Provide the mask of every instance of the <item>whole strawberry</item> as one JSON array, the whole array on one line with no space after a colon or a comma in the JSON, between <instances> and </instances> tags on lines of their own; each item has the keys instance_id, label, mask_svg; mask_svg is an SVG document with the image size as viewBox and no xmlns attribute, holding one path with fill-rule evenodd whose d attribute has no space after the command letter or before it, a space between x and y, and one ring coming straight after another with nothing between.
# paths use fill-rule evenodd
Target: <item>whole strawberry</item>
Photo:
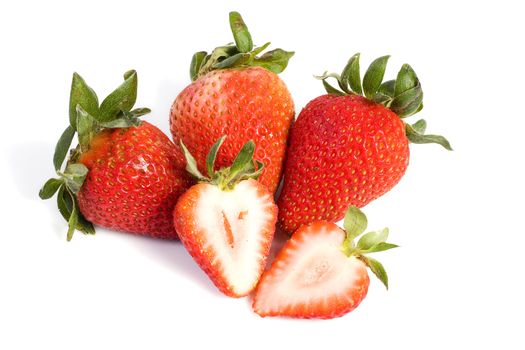
<instances>
[{"instance_id":1,"label":"whole strawberry","mask_svg":"<svg viewBox=\"0 0 525 350\"><path fill-rule=\"evenodd\" d=\"M59 178L53 178L47 181L40 193L41 199L48 199L58 191L57 202L59 210L69 225L67 240L71 239L75 229L87 234L95 233L93 224L112 229L163 238L177 238L173 225L172 212L178 196L190 185L190 180L183 169L176 166L183 161L177 159L173 143L157 128L147 122L141 121L137 118L150 112L147 108L132 109L137 95L137 75L135 71L129 71L124 76L125 81L99 105L97 96L78 74L74 73L70 101L70 125L66 128L57 145L53 161ZM78 134L79 144L71 151L65 170L60 170L75 134Z\"/></svg>"},{"instance_id":2,"label":"whole strawberry","mask_svg":"<svg viewBox=\"0 0 525 350\"><path fill-rule=\"evenodd\" d=\"M402 120L422 110L423 91L414 70L407 64L403 65L395 80L382 81L389 56L380 57L370 65L361 83L358 53L351 58L341 74L324 74L321 78L328 94L315 98L302 110L291 130L284 175L284 184L278 203L280 224L286 232L291 233L301 225L319 220L338 221L344 216L345 209L350 205L361 207L387 192L398 183L406 171L409 161L409 143L437 143L450 150L450 145L444 137L435 135L425 135L426 122L422 119L411 125ZM341 91L325 82L328 77L336 78Z\"/></svg>"},{"instance_id":3,"label":"whole strawberry","mask_svg":"<svg viewBox=\"0 0 525 350\"><path fill-rule=\"evenodd\" d=\"M247 142L236 157L231 166L214 171L214 163L218 152L225 139L224 135L212 147L207 157L207 178L198 170L194 159L181 141L181 146L184 150L187 161L187 170L200 181L180 196L173 214L175 227L183 244L194 259L205 272L221 292L232 297L245 296L254 289L264 269L274 234L277 217L277 207L273 200L273 196L266 187L256 180L263 171L263 164L257 160L257 170L254 165L253 157L255 146L253 141Z\"/></svg>"},{"instance_id":4,"label":"whole strawberry","mask_svg":"<svg viewBox=\"0 0 525 350\"><path fill-rule=\"evenodd\" d=\"M367 295L370 280L367 271L367 266L388 289L388 277L382 264L367 254L388 250L398 246L387 242L388 229L362 234L367 226L366 216L356 207L349 207L345 216L344 231L333 223L325 221L316 221L308 225L301 226L286 243L273 262L269 270L264 273L257 287L253 303L253 310L261 316L284 316L298 318L317 318L328 319L342 316L356 308ZM357 244L353 241L361 234Z\"/></svg>"},{"instance_id":5,"label":"whole strawberry","mask_svg":"<svg viewBox=\"0 0 525 350\"><path fill-rule=\"evenodd\" d=\"M216 164L218 168L230 165L244 144L249 140L253 140L257 146L254 157L265 164L265 169L259 180L273 193L276 189L280 180L285 153L288 132L294 116L294 104L291 96L284 83L277 75L285 69L293 53L278 49L259 55L270 43L254 49L250 34L239 13L233 11L230 15L230 24L236 44L218 47L210 54L198 52L194 55L191 63L190 74L193 82L179 94L172 105L170 117L170 127L178 153L182 155L182 150L179 145L180 139L184 142L194 156L201 171L205 170L205 159L208 151L214 142L223 135L229 135L219 153Z\"/></svg>"}]
</instances>

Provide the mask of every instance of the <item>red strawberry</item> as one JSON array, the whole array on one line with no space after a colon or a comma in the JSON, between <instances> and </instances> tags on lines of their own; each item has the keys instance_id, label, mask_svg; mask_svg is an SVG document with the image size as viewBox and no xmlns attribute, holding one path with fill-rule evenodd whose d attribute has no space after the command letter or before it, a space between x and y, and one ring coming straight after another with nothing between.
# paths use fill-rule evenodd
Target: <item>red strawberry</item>
<instances>
[{"instance_id":1,"label":"red strawberry","mask_svg":"<svg viewBox=\"0 0 525 350\"><path fill-rule=\"evenodd\" d=\"M387 243L388 229L377 232L370 232L361 236L357 244L352 241L365 230L367 221L363 213L355 207L349 207L345 220L346 232L333 223L318 221L303 226L289 239L272 264L270 269L264 274L257 288L253 303L253 310L261 316L284 316L300 318L333 318L342 316L356 308L368 293L369 281L366 266L388 287L388 277L383 267L378 261L364 255L397 247L393 244Z\"/></svg>"},{"instance_id":2,"label":"red strawberry","mask_svg":"<svg viewBox=\"0 0 525 350\"><path fill-rule=\"evenodd\" d=\"M262 184L255 180L262 173L262 163L258 162L258 167L256 171L252 159L255 147L253 140L246 143L230 167L214 171L214 162L219 148L224 140L224 136L213 145L207 158L207 170L210 178L204 177L197 168L195 160L181 142L188 163L187 170L202 182L192 187L179 198L173 214L175 227L184 246L221 292L232 297L240 297L249 294L256 285L264 269L274 232L277 218L277 208L273 201L273 196Z\"/></svg>"},{"instance_id":3,"label":"red strawberry","mask_svg":"<svg viewBox=\"0 0 525 350\"><path fill-rule=\"evenodd\" d=\"M329 94L315 98L302 110L291 130L284 175L284 185L278 202L280 224L286 232L291 233L303 224L307 224L317 220L338 221L343 217L346 207L350 205L362 207L387 192L398 183L404 174L409 162L409 143L437 143L450 150L450 143L441 136L424 134L426 122L422 119L411 125L401 120L421 110L423 94L419 80L410 66L405 63L395 79L382 83L388 56L381 57L373 62L364 76L362 89L359 70L359 54L355 54L349 61L342 74L325 74L321 78ZM324 80L329 77L336 77L342 92L334 88Z\"/></svg>"},{"instance_id":4,"label":"red strawberry","mask_svg":"<svg viewBox=\"0 0 525 350\"><path fill-rule=\"evenodd\" d=\"M150 112L146 109L131 110L136 100L137 72L131 71L125 74L125 82L106 98L99 106L97 96L77 73L73 77L70 105L70 124L58 142L53 162L60 178L48 180L40 192L41 199L48 199L58 190L57 202L60 212L69 223L68 240L70 240L75 229L91 234L95 232L92 224L117 230L164 238L177 238L173 225L172 213L177 197L189 187L190 179L182 168L176 166L182 162L176 160L174 145L158 128L146 122L141 122L138 117ZM79 145L72 151L64 172L60 169L75 133L78 133Z\"/></svg>"},{"instance_id":5,"label":"red strawberry","mask_svg":"<svg viewBox=\"0 0 525 350\"><path fill-rule=\"evenodd\" d=\"M171 108L170 127L178 152L183 155L178 143L181 139L189 148L190 152L194 155L200 170L204 172L206 154L214 142L223 135L229 135L217 158L217 168L229 166L243 145L249 140L253 140L257 146L254 158L265 163L265 169L259 180L272 192L276 190L280 179L285 152L288 132L294 116L294 104L291 96L284 83L277 75L285 69L289 59L294 53L277 49L258 56L270 43L254 49L249 32L240 15L233 11L230 15L230 23L236 44L216 48L212 53L198 52L193 56L190 73L193 82L178 95Z\"/></svg>"}]
</instances>

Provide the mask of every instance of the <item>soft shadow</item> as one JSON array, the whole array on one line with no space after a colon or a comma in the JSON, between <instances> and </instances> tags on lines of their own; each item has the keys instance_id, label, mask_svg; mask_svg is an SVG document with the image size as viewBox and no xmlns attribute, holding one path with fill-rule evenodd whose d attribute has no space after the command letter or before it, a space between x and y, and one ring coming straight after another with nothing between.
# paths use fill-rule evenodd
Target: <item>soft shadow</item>
<instances>
[{"instance_id":1,"label":"soft shadow","mask_svg":"<svg viewBox=\"0 0 525 350\"><path fill-rule=\"evenodd\" d=\"M8 153L8 159L9 165L7 168L19 193L26 199L37 199L39 190L48 178L53 175L53 165L52 161L53 153L53 145L43 142L24 142L26 143L10 145Z\"/></svg>"},{"instance_id":2,"label":"soft shadow","mask_svg":"<svg viewBox=\"0 0 525 350\"><path fill-rule=\"evenodd\" d=\"M139 253L165 267L177 274L183 274L188 280L192 280L202 288L208 290L211 294L220 295L220 293L207 276L200 268L186 250L180 241L176 240L167 240L138 236L134 236L130 241Z\"/></svg>"},{"instance_id":3,"label":"soft shadow","mask_svg":"<svg viewBox=\"0 0 525 350\"><path fill-rule=\"evenodd\" d=\"M270 268L270 267L276 256L280 251L281 250L288 239L289 238L283 230L277 225L276 229L270 250L270 252L267 260L266 269Z\"/></svg>"}]
</instances>

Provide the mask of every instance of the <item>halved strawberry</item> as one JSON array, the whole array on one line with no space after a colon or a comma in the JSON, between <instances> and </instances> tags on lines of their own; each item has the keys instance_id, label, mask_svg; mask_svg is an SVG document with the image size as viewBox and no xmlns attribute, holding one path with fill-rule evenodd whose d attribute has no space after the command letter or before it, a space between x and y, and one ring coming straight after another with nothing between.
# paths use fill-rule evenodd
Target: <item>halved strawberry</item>
<instances>
[{"instance_id":1,"label":"halved strawberry","mask_svg":"<svg viewBox=\"0 0 525 350\"><path fill-rule=\"evenodd\" d=\"M214 164L217 152L225 137L223 137L212 146L206 160L209 177L205 177L199 172L195 160L181 141L181 146L187 160L187 170L201 182L192 187L179 198L174 211L174 221L176 230L183 244L194 259L207 274L220 291L231 297L240 297L249 294L255 287L264 270L274 233L277 216L277 207L274 202L272 194L257 180L263 169L263 164L259 162L256 170L252 157L256 146L253 141L247 142L238 154L231 167L214 171Z\"/></svg>"},{"instance_id":2,"label":"halved strawberry","mask_svg":"<svg viewBox=\"0 0 525 350\"><path fill-rule=\"evenodd\" d=\"M367 217L356 207L348 207L345 218L345 231L333 223L318 221L311 224L301 226L286 243L272 264L271 268L264 274L257 288L253 304L254 311L261 316L286 316L300 318L321 318L325 319L343 316L357 307L367 294L369 282L366 266L388 287L388 278L383 266L376 260L369 257L364 254L390 249L398 246L386 242L389 230L365 233L355 245L353 240L367 228Z\"/></svg>"}]
</instances>

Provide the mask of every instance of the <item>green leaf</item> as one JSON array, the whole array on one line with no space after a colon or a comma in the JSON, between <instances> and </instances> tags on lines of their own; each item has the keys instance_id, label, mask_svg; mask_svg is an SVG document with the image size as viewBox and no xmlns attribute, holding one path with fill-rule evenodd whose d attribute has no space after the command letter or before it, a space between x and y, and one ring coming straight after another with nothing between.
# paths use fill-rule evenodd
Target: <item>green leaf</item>
<instances>
[{"instance_id":1,"label":"green leaf","mask_svg":"<svg viewBox=\"0 0 525 350\"><path fill-rule=\"evenodd\" d=\"M65 188L65 184L59 188L59 190L57 196L57 206L61 215L67 221L65 222L69 221L70 215L71 215L72 205L71 197Z\"/></svg>"},{"instance_id":2,"label":"green leaf","mask_svg":"<svg viewBox=\"0 0 525 350\"><path fill-rule=\"evenodd\" d=\"M60 187L59 192L57 196L57 204L59 211L65 220L69 223L74 205L78 208L78 204L76 201L75 196L68 192L64 185ZM76 229L86 234L95 234L95 230L93 224L85 219L85 217L77 210L77 218Z\"/></svg>"},{"instance_id":3,"label":"green leaf","mask_svg":"<svg viewBox=\"0 0 525 350\"><path fill-rule=\"evenodd\" d=\"M398 73L396 80L395 87L395 96L398 96L403 93L419 85L419 81L415 72L411 67L411 66L407 64L403 64L403 65Z\"/></svg>"},{"instance_id":4,"label":"green leaf","mask_svg":"<svg viewBox=\"0 0 525 350\"><path fill-rule=\"evenodd\" d=\"M77 105L77 122L76 122L78 134L78 138L81 151L84 152L88 150L92 139L97 134L100 129L100 126L96 119L86 111L79 105Z\"/></svg>"},{"instance_id":5,"label":"green leaf","mask_svg":"<svg viewBox=\"0 0 525 350\"><path fill-rule=\"evenodd\" d=\"M76 124L75 120L75 128L70 125L65 129L55 147L53 159L53 163L56 171L60 169L71 146L72 140L75 134Z\"/></svg>"},{"instance_id":6,"label":"green leaf","mask_svg":"<svg viewBox=\"0 0 525 350\"><path fill-rule=\"evenodd\" d=\"M127 111L131 110L136 101L138 80L137 73L133 70L124 73L125 81L116 89L104 99L100 106L100 114L97 120L104 122L113 120L122 110Z\"/></svg>"},{"instance_id":7,"label":"green leaf","mask_svg":"<svg viewBox=\"0 0 525 350\"><path fill-rule=\"evenodd\" d=\"M365 250L364 250L360 252L365 254L369 253L372 253L384 251L395 248L399 247L398 245L390 243L384 242L380 242L376 244Z\"/></svg>"},{"instance_id":8,"label":"green leaf","mask_svg":"<svg viewBox=\"0 0 525 350\"><path fill-rule=\"evenodd\" d=\"M417 131L414 127L408 124L405 124L405 128L407 139L412 143L416 144L420 144L435 143L440 145L446 149L452 152L452 148L448 140L444 137L440 135L426 135Z\"/></svg>"},{"instance_id":9,"label":"green leaf","mask_svg":"<svg viewBox=\"0 0 525 350\"><path fill-rule=\"evenodd\" d=\"M344 95L348 94L349 93L348 86L346 86L343 83L340 75L336 73L329 73L325 71L323 75L317 76L313 76L317 79L324 81L328 79L329 78L333 78L337 81L339 88L343 91L339 91L331 86L330 84L327 84L330 91L337 91L337 94ZM325 89L327 88L325 85ZM336 92L331 92L334 93Z\"/></svg>"},{"instance_id":10,"label":"green leaf","mask_svg":"<svg viewBox=\"0 0 525 350\"><path fill-rule=\"evenodd\" d=\"M326 79L322 79L322 82L325 89L328 94L335 94L341 96L345 95L345 93L335 88L326 81Z\"/></svg>"},{"instance_id":11,"label":"green leaf","mask_svg":"<svg viewBox=\"0 0 525 350\"><path fill-rule=\"evenodd\" d=\"M110 121L98 123L105 128L127 128L133 126L137 127L141 125L141 120L135 115L131 113L133 112L122 111L120 115L117 118Z\"/></svg>"},{"instance_id":12,"label":"green leaf","mask_svg":"<svg viewBox=\"0 0 525 350\"><path fill-rule=\"evenodd\" d=\"M250 55L253 57L257 56L260 53L266 49L266 48L272 43L268 42L263 45L254 49L254 50L250 52Z\"/></svg>"},{"instance_id":13,"label":"green leaf","mask_svg":"<svg viewBox=\"0 0 525 350\"><path fill-rule=\"evenodd\" d=\"M189 173L200 181L206 180L206 179L198 169L197 164L195 159L191 154L183 142L180 139L180 144L187 163L186 168L185 168Z\"/></svg>"},{"instance_id":14,"label":"green leaf","mask_svg":"<svg viewBox=\"0 0 525 350\"><path fill-rule=\"evenodd\" d=\"M70 215L68 222L67 241L71 241L74 232L77 226L78 222L78 207L75 199L73 194L72 194L67 187L65 192L69 195L72 205Z\"/></svg>"},{"instance_id":15,"label":"green leaf","mask_svg":"<svg viewBox=\"0 0 525 350\"><path fill-rule=\"evenodd\" d=\"M255 143L251 140L247 142L242 148L237 155L230 168L230 179L232 179L240 172L244 170L251 165L253 168L253 157L255 149Z\"/></svg>"},{"instance_id":16,"label":"green leaf","mask_svg":"<svg viewBox=\"0 0 525 350\"><path fill-rule=\"evenodd\" d=\"M223 46L215 48L210 55L207 55L204 59L199 70L199 75L203 75L214 69L216 64L222 61L231 56L238 54L239 52L236 46L230 45L226 45L228 46Z\"/></svg>"},{"instance_id":17,"label":"green leaf","mask_svg":"<svg viewBox=\"0 0 525 350\"><path fill-rule=\"evenodd\" d=\"M378 261L370 257L366 256L361 256L360 259L365 263L381 282L385 285L386 289L388 289L388 277L386 272L382 264Z\"/></svg>"},{"instance_id":18,"label":"green leaf","mask_svg":"<svg viewBox=\"0 0 525 350\"><path fill-rule=\"evenodd\" d=\"M271 71L276 74L278 74L285 70L288 64L289 60L294 54L294 52L291 52L280 49L276 49L267 52L261 56L254 59L252 64L255 66L259 66Z\"/></svg>"},{"instance_id":19,"label":"green leaf","mask_svg":"<svg viewBox=\"0 0 525 350\"><path fill-rule=\"evenodd\" d=\"M349 206L345 212L344 223L344 228L346 232L347 238L348 240L352 240L356 237L360 235L366 228L368 224L366 215L358 208L354 206Z\"/></svg>"},{"instance_id":20,"label":"green leaf","mask_svg":"<svg viewBox=\"0 0 525 350\"><path fill-rule=\"evenodd\" d=\"M383 82L380 86L376 94L374 95L373 100L377 103L383 104L384 106L389 107L394 97L395 84L395 80L388 80L390 81Z\"/></svg>"},{"instance_id":21,"label":"green leaf","mask_svg":"<svg viewBox=\"0 0 525 350\"><path fill-rule=\"evenodd\" d=\"M128 70L130 71L126 71L123 75L123 77L125 81L131 78L135 75L136 77L136 71L134 70Z\"/></svg>"},{"instance_id":22,"label":"green leaf","mask_svg":"<svg viewBox=\"0 0 525 350\"><path fill-rule=\"evenodd\" d=\"M211 180L214 176L214 166L217 154L219 149L224 141L226 137L226 135L224 135L214 143L206 157L206 163L208 175Z\"/></svg>"},{"instance_id":23,"label":"green leaf","mask_svg":"<svg viewBox=\"0 0 525 350\"><path fill-rule=\"evenodd\" d=\"M264 170L264 164L258 160L255 161L257 168L254 164L253 157L254 150L252 148L252 143L255 148L253 141L248 141L241 150L234 161L234 164L229 168L223 168L218 172L218 176L215 182L221 190L231 190L240 182L249 179L258 179Z\"/></svg>"},{"instance_id":24,"label":"green leaf","mask_svg":"<svg viewBox=\"0 0 525 350\"><path fill-rule=\"evenodd\" d=\"M373 100L375 102L381 104L388 107L390 104L392 100L392 99L390 96L382 94L383 93L378 92L374 95Z\"/></svg>"},{"instance_id":25,"label":"green leaf","mask_svg":"<svg viewBox=\"0 0 525 350\"><path fill-rule=\"evenodd\" d=\"M88 173L88 168L84 165L80 163L72 163L67 166L62 176L62 177L67 188L73 194L77 194L81 187Z\"/></svg>"},{"instance_id":26,"label":"green leaf","mask_svg":"<svg viewBox=\"0 0 525 350\"><path fill-rule=\"evenodd\" d=\"M240 52L245 53L249 52L253 49L253 44L251 36L247 27L241 16L238 12L233 11L229 13L229 20L232 33L237 47Z\"/></svg>"},{"instance_id":27,"label":"green leaf","mask_svg":"<svg viewBox=\"0 0 525 350\"><path fill-rule=\"evenodd\" d=\"M242 53L238 53L223 60L214 64L213 67L215 69L221 69L233 67L237 66L241 66L251 58L250 54Z\"/></svg>"},{"instance_id":28,"label":"green leaf","mask_svg":"<svg viewBox=\"0 0 525 350\"><path fill-rule=\"evenodd\" d=\"M390 80L383 82L380 86L377 92L392 98L395 96L395 91L396 81L394 80Z\"/></svg>"},{"instance_id":29,"label":"green leaf","mask_svg":"<svg viewBox=\"0 0 525 350\"><path fill-rule=\"evenodd\" d=\"M244 180L249 179L253 179L257 180L260 176L262 173L264 168L264 164L261 161L257 160L254 162L258 165L256 170L254 166L252 161L242 172L239 173L238 172L236 176L231 178L230 183L236 184L237 183Z\"/></svg>"},{"instance_id":30,"label":"green leaf","mask_svg":"<svg viewBox=\"0 0 525 350\"><path fill-rule=\"evenodd\" d=\"M392 101L390 108L393 112L397 114L400 118L404 118L414 114L414 113L420 109L420 106L423 100L423 92L420 85L416 86L403 92L395 97Z\"/></svg>"},{"instance_id":31,"label":"green leaf","mask_svg":"<svg viewBox=\"0 0 525 350\"><path fill-rule=\"evenodd\" d=\"M201 52L196 52L192 57L192 58L190 66L190 75L191 81L195 81L198 77L199 73L199 71L203 63L206 56L207 56L207 52L203 51L199 51Z\"/></svg>"},{"instance_id":32,"label":"green leaf","mask_svg":"<svg viewBox=\"0 0 525 350\"><path fill-rule=\"evenodd\" d=\"M138 108L131 110L129 113L135 117L137 118L148 114L151 113L151 109L147 108Z\"/></svg>"},{"instance_id":33,"label":"green leaf","mask_svg":"<svg viewBox=\"0 0 525 350\"><path fill-rule=\"evenodd\" d=\"M98 115L98 99L96 94L86 83L82 77L79 74L75 73L73 75L71 89L70 93L69 112L70 126L76 131L76 117L77 119L76 106L81 105L84 110L93 115L96 116Z\"/></svg>"},{"instance_id":34,"label":"green leaf","mask_svg":"<svg viewBox=\"0 0 525 350\"><path fill-rule=\"evenodd\" d=\"M363 235L359 240L357 244L357 248L361 250L365 250L369 249L375 245L382 242L386 242L388 235L389 231L388 228L386 228L380 231L375 231L369 232Z\"/></svg>"},{"instance_id":35,"label":"green leaf","mask_svg":"<svg viewBox=\"0 0 525 350\"><path fill-rule=\"evenodd\" d=\"M78 216L78 220L76 228L78 230L85 234L94 235L96 232L94 227L92 223L87 220L79 211Z\"/></svg>"},{"instance_id":36,"label":"green leaf","mask_svg":"<svg viewBox=\"0 0 525 350\"><path fill-rule=\"evenodd\" d=\"M383 57L378 58L371 63L364 76L363 81L363 87L364 93L366 97L372 99L378 90L380 86L383 79L386 68L387 63L390 56L381 56Z\"/></svg>"},{"instance_id":37,"label":"green leaf","mask_svg":"<svg viewBox=\"0 0 525 350\"><path fill-rule=\"evenodd\" d=\"M415 132L416 132L419 134L424 134L426 130L427 124L425 120L423 119L421 119L412 125L411 126Z\"/></svg>"},{"instance_id":38,"label":"green leaf","mask_svg":"<svg viewBox=\"0 0 525 350\"><path fill-rule=\"evenodd\" d=\"M58 190L63 183L62 179L51 178L46 182L40 190L39 193L39 197L44 200L51 198Z\"/></svg>"},{"instance_id":39,"label":"green leaf","mask_svg":"<svg viewBox=\"0 0 525 350\"><path fill-rule=\"evenodd\" d=\"M264 164L262 161L256 160L257 168L258 169L253 172L249 173L246 176L247 178L251 178L257 180L260 176L262 173L264 169Z\"/></svg>"},{"instance_id":40,"label":"green leaf","mask_svg":"<svg viewBox=\"0 0 525 350\"><path fill-rule=\"evenodd\" d=\"M357 53L350 58L341 75L341 81L342 85L346 87L350 86L350 89L346 88L345 92L349 93L348 89L360 95L364 94L363 93L361 83L360 69L359 60L361 54Z\"/></svg>"}]
</instances>

